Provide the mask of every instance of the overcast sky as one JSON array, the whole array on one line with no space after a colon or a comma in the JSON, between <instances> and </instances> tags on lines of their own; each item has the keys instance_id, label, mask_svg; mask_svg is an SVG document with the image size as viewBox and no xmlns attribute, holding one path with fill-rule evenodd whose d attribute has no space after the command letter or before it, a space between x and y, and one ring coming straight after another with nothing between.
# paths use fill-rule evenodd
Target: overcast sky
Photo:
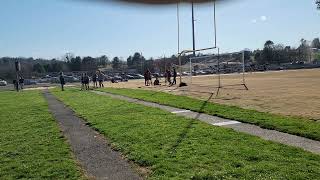
<instances>
[{"instance_id":1,"label":"overcast sky","mask_svg":"<svg viewBox=\"0 0 320 180\"><path fill-rule=\"evenodd\" d=\"M176 5L169 6L153 7L127 6L116 4L87 3L82 1L70 0L0 0L0 56L15 56L51 58L61 57L64 53L69 52L82 56L94 56L106 55L110 57L117 56L126 58L136 52L142 52L145 57L151 57L170 56L177 53L177 30ZM297 1L287 0L236 0L232 3L217 4L218 45L223 52L239 51L245 48L253 49L261 48L266 40L272 40L276 43L281 43L287 45L297 46L301 37L310 40L316 37L320 37L320 11L316 9L315 0L301 0ZM211 3L204 6L195 6L196 48L213 47L213 7ZM186 4L180 6L181 27L181 49L192 49L191 18L191 6Z\"/></svg>"}]
</instances>

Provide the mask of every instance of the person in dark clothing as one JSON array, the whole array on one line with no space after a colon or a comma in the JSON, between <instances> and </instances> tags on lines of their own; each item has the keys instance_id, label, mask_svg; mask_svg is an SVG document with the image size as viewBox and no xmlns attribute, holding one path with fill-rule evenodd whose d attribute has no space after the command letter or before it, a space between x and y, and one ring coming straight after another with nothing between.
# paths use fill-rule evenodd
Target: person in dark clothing
<instances>
[{"instance_id":1,"label":"person in dark clothing","mask_svg":"<svg viewBox=\"0 0 320 180\"><path fill-rule=\"evenodd\" d=\"M89 77L86 72L85 74L84 72L84 82L85 90L89 90Z\"/></svg>"},{"instance_id":2,"label":"person in dark clothing","mask_svg":"<svg viewBox=\"0 0 320 180\"><path fill-rule=\"evenodd\" d=\"M97 75L95 72L92 76L92 79L94 88L97 88L98 84L97 83Z\"/></svg>"},{"instance_id":3,"label":"person in dark clothing","mask_svg":"<svg viewBox=\"0 0 320 180\"><path fill-rule=\"evenodd\" d=\"M64 77L63 72L61 72L59 77L61 86L61 90L64 91L65 80Z\"/></svg>"},{"instance_id":4,"label":"person in dark clothing","mask_svg":"<svg viewBox=\"0 0 320 180\"><path fill-rule=\"evenodd\" d=\"M158 75L155 75L155 79L156 78L153 84L155 86L161 85L159 79L158 80Z\"/></svg>"},{"instance_id":5,"label":"person in dark clothing","mask_svg":"<svg viewBox=\"0 0 320 180\"><path fill-rule=\"evenodd\" d=\"M19 87L17 82L16 79L13 80L14 90L18 91L19 89L18 90Z\"/></svg>"},{"instance_id":6,"label":"person in dark clothing","mask_svg":"<svg viewBox=\"0 0 320 180\"><path fill-rule=\"evenodd\" d=\"M145 71L144 76L145 82L145 86L149 86L148 81L148 71Z\"/></svg>"},{"instance_id":7,"label":"person in dark clothing","mask_svg":"<svg viewBox=\"0 0 320 180\"><path fill-rule=\"evenodd\" d=\"M173 69L173 80L172 85L176 85L176 80L177 74L175 66Z\"/></svg>"},{"instance_id":8,"label":"person in dark clothing","mask_svg":"<svg viewBox=\"0 0 320 180\"><path fill-rule=\"evenodd\" d=\"M24 89L24 79L21 75L19 81L20 88L21 90Z\"/></svg>"},{"instance_id":9,"label":"person in dark clothing","mask_svg":"<svg viewBox=\"0 0 320 180\"><path fill-rule=\"evenodd\" d=\"M81 91L84 90L84 83L85 85L84 77L84 73L82 73L81 78Z\"/></svg>"},{"instance_id":10,"label":"person in dark clothing","mask_svg":"<svg viewBox=\"0 0 320 180\"><path fill-rule=\"evenodd\" d=\"M171 74L170 70L167 70L166 74L167 76L167 81L169 84L170 86L171 84Z\"/></svg>"},{"instance_id":11,"label":"person in dark clothing","mask_svg":"<svg viewBox=\"0 0 320 180\"><path fill-rule=\"evenodd\" d=\"M104 84L103 83L105 76L99 69L97 76L99 84L100 89L101 88L104 88Z\"/></svg>"}]
</instances>

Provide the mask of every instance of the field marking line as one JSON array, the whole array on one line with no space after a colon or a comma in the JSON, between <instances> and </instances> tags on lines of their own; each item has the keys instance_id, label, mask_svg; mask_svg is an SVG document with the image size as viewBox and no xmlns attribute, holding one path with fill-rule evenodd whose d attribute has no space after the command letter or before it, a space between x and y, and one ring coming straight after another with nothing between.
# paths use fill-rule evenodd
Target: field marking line
<instances>
[{"instance_id":1,"label":"field marking line","mask_svg":"<svg viewBox=\"0 0 320 180\"><path fill-rule=\"evenodd\" d=\"M214 123L211 125L218 126L223 126L236 124L240 124L242 122L236 121L224 121L226 122Z\"/></svg>"},{"instance_id":2,"label":"field marking line","mask_svg":"<svg viewBox=\"0 0 320 180\"><path fill-rule=\"evenodd\" d=\"M177 114L181 113L192 112L190 110L182 110L178 111L174 111L170 113Z\"/></svg>"}]
</instances>

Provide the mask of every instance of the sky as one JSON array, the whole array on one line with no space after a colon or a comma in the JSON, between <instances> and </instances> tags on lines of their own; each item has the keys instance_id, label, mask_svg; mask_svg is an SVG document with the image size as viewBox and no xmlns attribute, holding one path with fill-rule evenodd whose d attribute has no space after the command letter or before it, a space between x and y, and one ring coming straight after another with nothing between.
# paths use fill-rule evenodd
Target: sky
<instances>
[{"instance_id":1,"label":"sky","mask_svg":"<svg viewBox=\"0 0 320 180\"><path fill-rule=\"evenodd\" d=\"M0 0L0 56L47 58L58 58L69 52L79 56L90 56L95 57L103 55L110 57L118 56L124 59L136 52L141 52L147 58L153 57L155 58L177 54L177 16L176 5L155 7L151 6L128 5L109 3L89 3L82 0ZM301 38L309 40L320 36L320 10L316 9L315 0L235 0L217 4L217 45L222 52L230 52L239 51L248 48L252 50L263 47L264 41L269 40L286 45L298 46ZM195 32L197 49L210 47L214 46L213 15L213 3L195 6ZM180 4L180 50L192 49L191 4ZM212 50L207 53L215 53L217 50Z\"/></svg>"}]
</instances>

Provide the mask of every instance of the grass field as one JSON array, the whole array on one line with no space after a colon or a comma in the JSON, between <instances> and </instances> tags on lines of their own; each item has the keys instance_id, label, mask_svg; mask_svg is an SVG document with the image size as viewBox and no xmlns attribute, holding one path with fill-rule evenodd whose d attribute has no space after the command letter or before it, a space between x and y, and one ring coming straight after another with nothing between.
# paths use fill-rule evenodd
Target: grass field
<instances>
[{"instance_id":1,"label":"grass field","mask_svg":"<svg viewBox=\"0 0 320 180\"><path fill-rule=\"evenodd\" d=\"M162 92L157 92L145 90L137 89L111 88L107 88L98 90L103 91L135 98L180 108L189 109L198 112L214 115L221 117L240 121L258 125L259 126L264 128L273 129L284 132L297 135L306 137L311 139L320 140L320 123L315 121L302 118L292 117L288 117L281 115L277 115L263 112L259 112L255 110L249 110L233 106L218 104L183 96L174 95Z\"/></svg>"},{"instance_id":2,"label":"grass field","mask_svg":"<svg viewBox=\"0 0 320 180\"><path fill-rule=\"evenodd\" d=\"M263 112L270 112L276 114L305 117L311 119L320 120L320 69L313 69L309 70L299 70L257 73L250 73L246 75L246 81L250 91L239 90L243 87L228 87L228 89L222 89L218 98L212 97L210 101L222 104L233 105L248 109L252 109ZM144 82L141 80L134 80L127 83L107 84L108 87L123 88L136 88L140 87L146 89L168 92L178 95L185 95L203 100L207 100L211 94L196 92L194 91L211 92L216 92L217 80L217 76L197 76L192 79L194 85L191 88L191 92L181 90L188 90L189 87L177 89L174 87L169 88L165 86L157 87L144 87ZM222 75L222 85L236 84L241 82L241 75Z\"/></svg>"},{"instance_id":3,"label":"grass field","mask_svg":"<svg viewBox=\"0 0 320 180\"><path fill-rule=\"evenodd\" d=\"M7 92L0 92L0 179L83 179L83 176L71 154L69 147L62 136L56 123L49 112L48 107L40 92L36 91L22 92L18 93L14 92Z\"/></svg>"},{"instance_id":4,"label":"grass field","mask_svg":"<svg viewBox=\"0 0 320 180\"><path fill-rule=\"evenodd\" d=\"M316 179L320 177L320 156L309 153L299 149L263 140L259 138L241 133L228 129L212 126L199 121L176 116L156 108L147 107L124 101L118 100L88 92L82 92L76 89L69 89L63 92L56 90L51 90L55 95L69 106L80 116L87 120L89 124L107 137L112 143L114 147L122 152L129 159L151 170L150 179L166 179L170 178L175 179Z\"/></svg>"}]
</instances>

